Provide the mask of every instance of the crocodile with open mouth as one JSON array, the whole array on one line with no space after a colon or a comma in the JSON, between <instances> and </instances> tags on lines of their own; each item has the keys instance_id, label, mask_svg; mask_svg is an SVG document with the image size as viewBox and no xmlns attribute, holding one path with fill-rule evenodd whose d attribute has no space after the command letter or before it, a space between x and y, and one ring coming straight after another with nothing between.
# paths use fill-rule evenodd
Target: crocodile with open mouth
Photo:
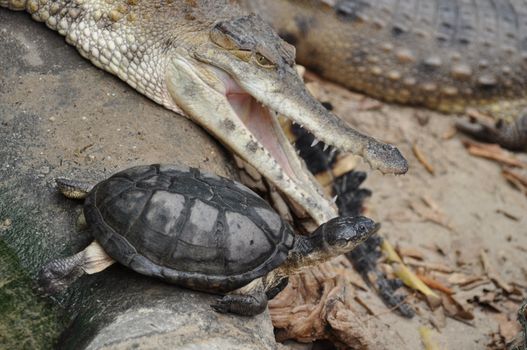
<instances>
[{"instance_id":1,"label":"crocodile with open mouth","mask_svg":"<svg viewBox=\"0 0 527 350\"><path fill-rule=\"evenodd\" d=\"M449 113L460 113L471 107L491 117L490 121L480 118L480 124L458 122L458 128L483 140L497 143L509 149L527 150L527 9L525 1L509 0L464 1L460 0L390 0L376 1L354 0L238 0L247 8L271 23L281 36L297 48L297 60L302 64L323 76L352 89L389 102L419 105Z\"/></svg>"},{"instance_id":2,"label":"crocodile with open mouth","mask_svg":"<svg viewBox=\"0 0 527 350\"><path fill-rule=\"evenodd\" d=\"M313 178L307 172L280 128L277 118L278 113L310 130L322 141L343 150L362 156L373 168L385 173L401 174L407 171L407 163L396 147L378 141L356 131L328 111L309 94L294 67L295 49L280 38L269 25L256 15L245 13L231 1L193 0L166 1L116 0L0 0L0 6L29 12L35 20L45 22L47 26L65 36L67 42L77 48L81 55L97 66L117 76L138 91L165 107L188 117L206 129L241 158L252 165L290 199L300 206L319 225L337 215L334 205L324 196Z\"/></svg>"}]
</instances>

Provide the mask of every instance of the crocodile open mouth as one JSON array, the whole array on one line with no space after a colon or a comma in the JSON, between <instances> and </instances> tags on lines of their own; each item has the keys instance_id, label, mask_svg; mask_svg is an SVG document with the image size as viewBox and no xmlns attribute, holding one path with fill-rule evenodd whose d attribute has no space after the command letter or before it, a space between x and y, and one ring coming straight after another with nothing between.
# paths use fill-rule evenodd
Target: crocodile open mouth
<instances>
[{"instance_id":1,"label":"crocodile open mouth","mask_svg":"<svg viewBox=\"0 0 527 350\"><path fill-rule=\"evenodd\" d=\"M278 163L288 177L296 179L299 182L306 181L299 178L300 174L304 171L301 167L299 159L294 149L285 135L277 119L278 113L266 106L245 90L228 74L216 68L215 73L222 82L225 89L224 94L230 105L240 120L251 133L258 141L272 156Z\"/></svg>"},{"instance_id":2,"label":"crocodile open mouth","mask_svg":"<svg viewBox=\"0 0 527 350\"><path fill-rule=\"evenodd\" d=\"M278 122L277 113L291 121L302 125L324 143L340 150L362 156L372 167L386 173L404 173L407 169L406 161L395 147L378 141L355 130L327 110L309 94L298 75L292 67L287 66L282 70L260 70L248 65L232 64L232 58L219 57L215 59L198 54L196 62L178 54L173 57L167 69L167 99L192 119L206 129L241 158L251 165L274 184L279 190L308 213L320 225L336 215L336 210L322 192L315 180L302 163Z\"/></svg>"},{"instance_id":3,"label":"crocodile open mouth","mask_svg":"<svg viewBox=\"0 0 527 350\"><path fill-rule=\"evenodd\" d=\"M284 135L277 120L276 113L259 102L249 94L245 92L229 92L225 95L231 106L237 115L244 124L280 165L289 177L295 177L301 169L295 169L295 162L293 159L292 149Z\"/></svg>"}]
</instances>

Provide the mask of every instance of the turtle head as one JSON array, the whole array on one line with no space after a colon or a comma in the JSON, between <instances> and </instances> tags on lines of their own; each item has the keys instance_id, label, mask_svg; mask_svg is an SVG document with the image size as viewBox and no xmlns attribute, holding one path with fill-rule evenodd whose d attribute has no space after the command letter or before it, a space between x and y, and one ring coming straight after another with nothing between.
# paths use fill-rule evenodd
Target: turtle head
<instances>
[{"instance_id":1,"label":"turtle head","mask_svg":"<svg viewBox=\"0 0 527 350\"><path fill-rule=\"evenodd\" d=\"M335 256L346 253L350 251L363 242L378 230L381 225L366 217L359 216L355 217L337 217L320 226L312 235L319 235L320 248L323 252L332 256Z\"/></svg>"},{"instance_id":2,"label":"turtle head","mask_svg":"<svg viewBox=\"0 0 527 350\"><path fill-rule=\"evenodd\" d=\"M288 261L285 263L287 271L295 272L304 267L319 264L339 255L344 254L349 252L366 240L380 228L380 224L376 223L371 219L361 216L355 217L338 217L330 220L318 228L310 236L296 236L295 244L288 257Z\"/></svg>"}]
</instances>

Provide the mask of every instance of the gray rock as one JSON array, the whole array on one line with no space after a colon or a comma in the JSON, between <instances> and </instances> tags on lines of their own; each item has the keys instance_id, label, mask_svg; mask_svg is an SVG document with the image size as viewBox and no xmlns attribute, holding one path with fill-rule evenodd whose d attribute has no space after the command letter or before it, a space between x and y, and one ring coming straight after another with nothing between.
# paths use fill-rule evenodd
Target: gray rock
<instances>
[{"instance_id":1,"label":"gray rock","mask_svg":"<svg viewBox=\"0 0 527 350\"><path fill-rule=\"evenodd\" d=\"M44 299L35 292L32 284L40 266L52 258L70 255L80 250L92 240L88 232L79 232L74 225L82 204L64 198L55 191L53 179L60 176L73 177L96 181L132 165L154 163L182 163L226 176L234 176L225 151L201 129L184 118L164 109L143 97L117 79L97 69L83 59L57 34L30 19L28 14L0 10L0 133L0 310L10 313L0 315L0 333L7 335L0 343L0 348L18 348L24 338L28 348L50 348L55 341L63 349L127 349L137 347L143 349L267 349L275 346L272 328L268 312L253 318L216 314L209 306L216 296L183 289L139 275L116 264L100 274L82 277L67 292L52 299Z\"/></svg>"}]
</instances>

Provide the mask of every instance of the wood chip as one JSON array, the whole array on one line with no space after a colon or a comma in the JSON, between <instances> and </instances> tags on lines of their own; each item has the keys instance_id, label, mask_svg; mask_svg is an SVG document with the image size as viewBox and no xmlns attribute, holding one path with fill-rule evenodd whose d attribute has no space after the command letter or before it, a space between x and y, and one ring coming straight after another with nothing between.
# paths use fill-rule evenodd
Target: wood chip
<instances>
[{"instance_id":1,"label":"wood chip","mask_svg":"<svg viewBox=\"0 0 527 350\"><path fill-rule=\"evenodd\" d=\"M465 291L469 291L484 285L488 285L487 284L494 286L494 285L491 280L490 280L486 278L485 279L468 283L460 287L461 290Z\"/></svg>"},{"instance_id":2,"label":"wood chip","mask_svg":"<svg viewBox=\"0 0 527 350\"><path fill-rule=\"evenodd\" d=\"M502 164L512 166L514 167L527 168L527 163L523 162L517 158L509 152L502 149L499 145L493 144L484 144L467 139L462 140L464 145L467 149L470 154L476 156L496 161Z\"/></svg>"},{"instance_id":3,"label":"wood chip","mask_svg":"<svg viewBox=\"0 0 527 350\"><path fill-rule=\"evenodd\" d=\"M444 273L451 273L455 270L454 269L450 267L443 264L437 263L424 262L410 259L406 259L405 261L408 265L417 267L421 267L427 270L432 271L436 271Z\"/></svg>"},{"instance_id":4,"label":"wood chip","mask_svg":"<svg viewBox=\"0 0 527 350\"><path fill-rule=\"evenodd\" d=\"M483 280L484 276L469 276L465 274L461 273L452 273L448 278L448 282L451 284L456 284L462 286L463 286L479 281Z\"/></svg>"},{"instance_id":5,"label":"wood chip","mask_svg":"<svg viewBox=\"0 0 527 350\"><path fill-rule=\"evenodd\" d=\"M424 255L421 251L416 248L408 247L398 247L397 250L399 254L403 257L410 257L415 259L422 260L424 259Z\"/></svg>"},{"instance_id":6,"label":"wood chip","mask_svg":"<svg viewBox=\"0 0 527 350\"><path fill-rule=\"evenodd\" d=\"M443 212L430 208L430 205L422 198L423 201L426 205L426 207L419 203L414 201L409 203L409 207L418 215L423 219L437 224L446 228L451 231L455 231L453 227L449 222L446 216Z\"/></svg>"},{"instance_id":7,"label":"wood chip","mask_svg":"<svg viewBox=\"0 0 527 350\"><path fill-rule=\"evenodd\" d=\"M431 164L427 159L424 154L420 149L417 144L418 143L414 143L412 147L412 150L414 154L418 160L431 175L435 175L435 171L433 166Z\"/></svg>"}]
</instances>

